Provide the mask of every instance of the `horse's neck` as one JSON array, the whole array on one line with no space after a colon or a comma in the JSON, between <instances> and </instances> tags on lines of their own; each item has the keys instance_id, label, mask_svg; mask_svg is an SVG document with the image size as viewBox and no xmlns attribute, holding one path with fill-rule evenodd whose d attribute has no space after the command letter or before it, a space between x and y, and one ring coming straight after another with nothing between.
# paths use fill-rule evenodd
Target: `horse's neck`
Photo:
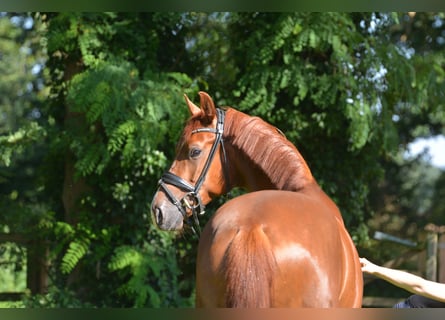
<instances>
[{"instance_id":1,"label":"horse's neck","mask_svg":"<svg viewBox=\"0 0 445 320\"><path fill-rule=\"evenodd\" d=\"M233 109L227 109L226 124L226 131L225 142L226 142L230 160L229 166L232 173L232 180L235 185L244 187L250 191L266 189L276 189L294 191L299 191L303 189L308 185L316 183L305 161L294 145L287 140L277 129L258 118L249 116Z\"/></svg>"}]
</instances>

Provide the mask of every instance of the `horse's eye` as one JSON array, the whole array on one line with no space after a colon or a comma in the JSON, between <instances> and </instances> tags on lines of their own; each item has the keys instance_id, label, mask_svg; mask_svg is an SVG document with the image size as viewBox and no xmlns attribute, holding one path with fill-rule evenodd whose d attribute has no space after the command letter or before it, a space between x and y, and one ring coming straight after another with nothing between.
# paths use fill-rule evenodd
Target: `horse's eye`
<instances>
[{"instance_id":1,"label":"horse's eye","mask_svg":"<svg viewBox=\"0 0 445 320\"><path fill-rule=\"evenodd\" d=\"M196 148L192 148L189 153L190 158L195 159L199 157L202 151L200 149Z\"/></svg>"}]
</instances>

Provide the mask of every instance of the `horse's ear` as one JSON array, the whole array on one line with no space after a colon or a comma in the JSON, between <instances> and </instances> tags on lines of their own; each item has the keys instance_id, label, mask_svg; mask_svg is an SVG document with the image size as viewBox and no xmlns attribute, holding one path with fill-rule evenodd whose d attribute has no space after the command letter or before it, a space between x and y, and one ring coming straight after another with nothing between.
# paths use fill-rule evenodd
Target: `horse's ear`
<instances>
[{"instance_id":1,"label":"horse's ear","mask_svg":"<svg viewBox=\"0 0 445 320\"><path fill-rule=\"evenodd\" d=\"M184 94L184 97L187 105L192 116L194 116L200 113L201 113L201 109L197 106L190 100L186 94Z\"/></svg>"},{"instance_id":2,"label":"horse's ear","mask_svg":"<svg viewBox=\"0 0 445 320\"><path fill-rule=\"evenodd\" d=\"M206 120L206 121L210 123L214 118L216 115L216 109L214 103L212 99L206 92L201 91L199 92L200 98L200 106L202 113L202 118Z\"/></svg>"}]
</instances>

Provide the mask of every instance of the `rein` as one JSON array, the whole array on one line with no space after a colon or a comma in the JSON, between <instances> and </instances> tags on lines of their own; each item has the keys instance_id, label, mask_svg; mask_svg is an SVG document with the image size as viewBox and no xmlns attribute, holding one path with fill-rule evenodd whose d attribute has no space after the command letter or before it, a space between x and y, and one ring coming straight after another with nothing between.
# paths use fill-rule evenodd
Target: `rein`
<instances>
[{"instance_id":1,"label":"rein","mask_svg":"<svg viewBox=\"0 0 445 320\"><path fill-rule=\"evenodd\" d=\"M194 186L180 177L170 172L165 172L161 177L158 183L159 187L163 190L169 199L178 209L182 215L185 222L190 225L194 233L197 233L192 224L196 226L200 233L200 229L198 215L203 215L205 212L205 207L202 202L199 191L205 179L216 152L218 145L221 145L223 164L224 177L226 181L226 190L229 190L229 176L227 168L227 158L223 140L225 116L225 111L221 109L217 108L217 123L216 128L200 128L192 131L192 134L204 132L214 133L216 136L207 159L196 183ZM177 199L169 189L166 184L172 185L187 193L180 199ZM193 223L192 223L187 215L187 210L191 211L193 219Z\"/></svg>"}]
</instances>

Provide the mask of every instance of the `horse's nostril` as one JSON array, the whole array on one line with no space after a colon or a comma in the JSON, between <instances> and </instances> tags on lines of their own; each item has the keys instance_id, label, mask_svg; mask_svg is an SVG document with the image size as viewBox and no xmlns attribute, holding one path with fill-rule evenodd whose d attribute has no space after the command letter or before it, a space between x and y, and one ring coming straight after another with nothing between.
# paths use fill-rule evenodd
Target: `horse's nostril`
<instances>
[{"instance_id":1,"label":"horse's nostril","mask_svg":"<svg viewBox=\"0 0 445 320\"><path fill-rule=\"evenodd\" d=\"M156 207L154 211L154 214L156 222L157 225L161 225L163 221L163 216L162 212L160 208Z\"/></svg>"}]
</instances>

